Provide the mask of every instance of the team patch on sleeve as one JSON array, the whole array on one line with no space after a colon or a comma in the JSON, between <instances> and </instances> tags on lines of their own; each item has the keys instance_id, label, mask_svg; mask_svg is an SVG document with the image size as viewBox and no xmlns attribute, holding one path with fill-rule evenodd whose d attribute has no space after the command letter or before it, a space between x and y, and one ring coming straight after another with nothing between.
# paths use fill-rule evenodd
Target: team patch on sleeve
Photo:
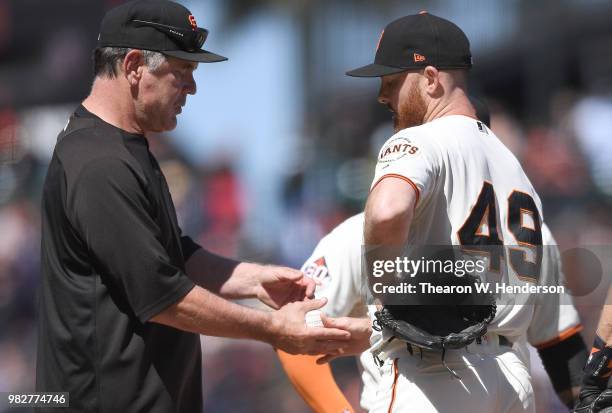
<instances>
[{"instance_id":1,"label":"team patch on sleeve","mask_svg":"<svg viewBox=\"0 0 612 413\"><path fill-rule=\"evenodd\" d=\"M303 266L302 271L304 275L309 277L315 280L318 280L325 284L329 281L330 276L328 268L324 257L321 257L313 261L309 261Z\"/></svg>"},{"instance_id":2,"label":"team patch on sleeve","mask_svg":"<svg viewBox=\"0 0 612 413\"><path fill-rule=\"evenodd\" d=\"M409 138L402 137L398 137L389 141L384 145L379 154L378 158L378 162L385 163L396 161L406 156L413 155L418 153L419 148L412 143Z\"/></svg>"}]
</instances>

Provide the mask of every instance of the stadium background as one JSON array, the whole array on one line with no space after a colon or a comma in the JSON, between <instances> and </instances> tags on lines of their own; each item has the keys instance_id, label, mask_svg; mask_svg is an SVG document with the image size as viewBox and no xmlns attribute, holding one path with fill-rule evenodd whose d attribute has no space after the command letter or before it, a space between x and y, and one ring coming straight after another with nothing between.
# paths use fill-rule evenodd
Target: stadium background
<instances>
[{"instance_id":1,"label":"stadium background","mask_svg":"<svg viewBox=\"0 0 612 413\"><path fill-rule=\"evenodd\" d=\"M371 181L377 151L392 131L389 113L375 101L379 81L344 77L346 70L371 61L380 31L392 19L425 9L460 24L471 40L475 64L470 87L491 107L493 129L521 161L543 200L546 219L563 249L578 245L608 245L612 237L612 218L609 211L612 192L612 86L612 2L603 0L441 0L430 1L184 0L202 26L212 30L205 47L230 57L228 62L200 66L196 74L198 94L190 98L175 131L149 140L169 181L183 230L213 251L250 260L273 262L299 267L322 235L342 220L361 209ZM88 91L92 78L91 54L102 14L120 0L0 0L0 391L32 391L34 383L36 332L36 293L39 271L41 186L56 136L71 112ZM206 411L259 412L308 412L287 381L271 348L260 343L202 338ZM565 411L558 403L542 369L536 366L533 371L539 412ZM353 359L333 364L340 383L356 406L360 384ZM593 302L576 299L585 327L585 338L590 345L598 312ZM568 284L579 285L583 275L578 266L567 269Z\"/></svg>"}]
</instances>

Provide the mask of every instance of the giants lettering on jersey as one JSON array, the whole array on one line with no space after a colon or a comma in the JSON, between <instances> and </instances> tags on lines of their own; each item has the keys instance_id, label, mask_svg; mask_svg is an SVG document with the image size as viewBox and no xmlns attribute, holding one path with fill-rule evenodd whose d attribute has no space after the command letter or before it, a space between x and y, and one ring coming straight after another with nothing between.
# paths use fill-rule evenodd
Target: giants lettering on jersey
<instances>
[{"instance_id":1,"label":"giants lettering on jersey","mask_svg":"<svg viewBox=\"0 0 612 413\"><path fill-rule=\"evenodd\" d=\"M413 145L409 139L402 137L398 137L388 142L380 151L378 161L386 163L395 161L400 159L408 155L413 155L417 153L418 149L419 148Z\"/></svg>"},{"instance_id":2,"label":"giants lettering on jersey","mask_svg":"<svg viewBox=\"0 0 612 413\"><path fill-rule=\"evenodd\" d=\"M302 272L308 277L312 278L312 279L321 281L324 285L330 277L328 268L324 257L321 257L313 261L306 263L302 269Z\"/></svg>"}]
</instances>

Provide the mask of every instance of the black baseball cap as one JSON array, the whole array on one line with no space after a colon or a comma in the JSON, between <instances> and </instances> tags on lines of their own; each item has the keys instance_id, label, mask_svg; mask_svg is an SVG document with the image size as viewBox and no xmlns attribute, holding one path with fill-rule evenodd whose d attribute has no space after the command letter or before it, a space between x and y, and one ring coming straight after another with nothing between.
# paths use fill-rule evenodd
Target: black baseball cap
<instances>
[{"instance_id":1,"label":"black baseball cap","mask_svg":"<svg viewBox=\"0 0 612 413\"><path fill-rule=\"evenodd\" d=\"M388 24L380 35L374 63L349 71L347 75L357 77L378 77L410 70L419 69L428 66L433 66L439 69L447 69L470 68L472 63L469 41L463 31L455 24L447 20L425 12L419 14L402 17Z\"/></svg>"},{"instance_id":2,"label":"black baseball cap","mask_svg":"<svg viewBox=\"0 0 612 413\"><path fill-rule=\"evenodd\" d=\"M227 60L226 57L201 49L208 34L208 30L198 27L195 18L188 9L181 5L168 0L133 0L107 11L102 21L98 38L98 47L123 47L156 51L160 52L166 55L190 61L201 62L217 62Z\"/></svg>"}]
</instances>

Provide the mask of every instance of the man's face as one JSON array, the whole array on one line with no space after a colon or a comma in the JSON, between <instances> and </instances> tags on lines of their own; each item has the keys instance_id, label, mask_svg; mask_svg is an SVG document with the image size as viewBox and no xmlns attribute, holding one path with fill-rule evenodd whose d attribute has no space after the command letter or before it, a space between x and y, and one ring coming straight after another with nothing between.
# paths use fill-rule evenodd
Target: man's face
<instances>
[{"instance_id":1,"label":"man's face","mask_svg":"<svg viewBox=\"0 0 612 413\"><path fill-rule=\"evenodd\" d=\"M381 79L381 86L378 97L378 101L386 106L393 114L394 128L396 132L409 127L417 126L423 124L427 109L427 105L419 87L419 81L422 75L416 71L410 71L384 76Z\"/></svg>"},{"instance_id":2,"label":"man's face","mask_svg":"<svg viewBox=\"0 0 612 413\"><path fill-rule=\"evenodd\" d=\"M197 67L197 63L179 59L168 56L165 61L153 73L145 66L138 89L138 96L135 96L137 117L144 130L148 132L162 132L174 129L177 124L177 115L181 113L188 94L192 95L196 93L196 84L192 74Z\"/></svg>"}]
</instances>

